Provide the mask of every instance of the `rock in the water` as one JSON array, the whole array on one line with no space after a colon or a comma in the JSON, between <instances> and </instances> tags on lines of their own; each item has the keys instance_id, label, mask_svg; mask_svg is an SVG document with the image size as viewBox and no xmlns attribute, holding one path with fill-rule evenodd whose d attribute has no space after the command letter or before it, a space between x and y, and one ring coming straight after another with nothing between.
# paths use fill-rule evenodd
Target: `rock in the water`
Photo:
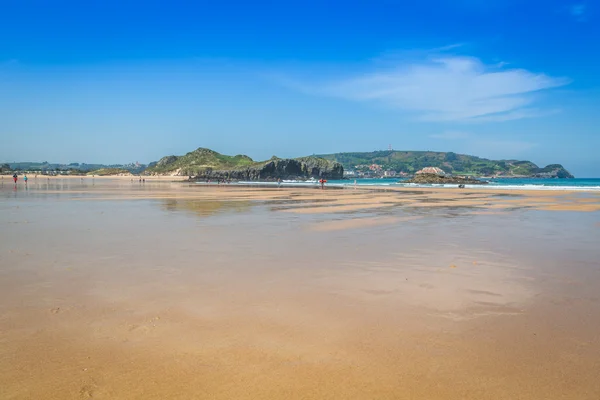
<instances>
[{"instance_id":1,"label":"rock in the water","mask_svg":"<svg viewBox=\"0 0 600 400\"><path fill-rule=\"evenodd\" d=\"M411 179L401 182L404 183L427 184L452 184L463 185L467 184L471 185L476 184L487 184L487 182L472 178L467 177L455 176L441 176L436 174L426 173L421 173L416 175Z\"/></svg>"},{"instance_id":2,"label":"rock in the water","mask_svg":"<svg viewBox=\"0 0 600 400\"><path fill-rule=\"evenodd\" d=\"M446 174L447 173L440 168L436 167L426 167L416 172L417 175L424 174L432 174L440 176L445 176Z\"/></svg>"}]
</instances>

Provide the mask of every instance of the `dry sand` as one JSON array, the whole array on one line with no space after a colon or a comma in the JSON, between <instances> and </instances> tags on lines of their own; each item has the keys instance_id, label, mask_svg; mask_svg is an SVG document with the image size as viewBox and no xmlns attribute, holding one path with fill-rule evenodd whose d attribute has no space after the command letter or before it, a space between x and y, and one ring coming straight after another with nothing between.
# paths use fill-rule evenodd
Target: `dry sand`
<instances>
[{"instance_id":1,"label":"dry sand","mask_svg":"<svg viewBox=\"0 0 600 400\"><path fill-rule=\"evenodd\" d=\"M4 186L0 192L0 399L543 399L600 399L600 254L597 246L600 197L575 193L438 189L397 190L213 187L149 181L144 185L124 179L97 178L94 183L69 179L30 184L27 191Z\"/></svg>"}]
</instances>

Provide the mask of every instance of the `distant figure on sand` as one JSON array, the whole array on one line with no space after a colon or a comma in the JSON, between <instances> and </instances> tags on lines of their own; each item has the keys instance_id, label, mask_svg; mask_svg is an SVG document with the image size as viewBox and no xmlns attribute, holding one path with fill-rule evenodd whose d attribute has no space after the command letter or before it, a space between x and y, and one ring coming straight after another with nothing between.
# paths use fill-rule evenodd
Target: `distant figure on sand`
<instances>
[{"instance_id":1,"label":"distant figure on sand","mask_svg":"<svg viewBox=\"0 0 600 400\"><path fill-rule=\"evenodd\" d=\"M14 184L15 183L16 185L18 178L18 177L16 173L13 175Z\"/></svg>"},{"instance_id":2,"label":"distant figure on sand","mask_svg":"<svg viewBox=\"0 0 600 400\"><path fill-rule=\"evenodd\" d=\"M282 183L281 178L278 178L277 184L279 185L277 186L281 186Z\"/></svg>"},{"instance_id":3,"label":"distant figure on sand","mask_svg":"<svg viewBox=\"0 0 600 400\"><path fill-rule=\"evenodd\" d=\"M320 179L319 182L321 184L321 188L324 189L324 184L328 181L324 179Z\"/></svg>"},{"instance_id":4,"label":"distant figure on sand","mask_svg":"<svg viewBox=\"0 0 600 400\"><path fill-rule=\"evenodd\" d=\"M26 185L28 181L28 179L27 175L24 175L24 181Z\"/></svg>"}]
</instances>

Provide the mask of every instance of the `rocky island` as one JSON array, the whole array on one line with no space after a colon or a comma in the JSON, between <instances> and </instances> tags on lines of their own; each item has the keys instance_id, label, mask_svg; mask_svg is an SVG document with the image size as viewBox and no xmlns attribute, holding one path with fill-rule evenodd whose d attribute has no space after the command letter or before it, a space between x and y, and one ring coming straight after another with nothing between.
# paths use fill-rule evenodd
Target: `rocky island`
<instances>
[{"instance_id":1,"label":"rocky island","mask_svg":"<svg viewBox=\"0 0 600 400\"><path fill-rule=\"evenodd\" d=\"M155 163L151 163L144 173L148 175L160 175L187 176L192 180L219 180L268 181L317 178L330 179L343 179L343 166L339 163L314 156L291 159L282 159L274 156L270 160L257 162L245 155L227 156L206 148L199 148L183 156L167 156Z\"/></svg>"},{"instance_id":2,"label":"rocky island","mask_svg":"<svg viewBox=\"0 0 600 400\"><path fill-rule=\"evenodd\" d=\"M429 184L448 184L467 185L465 184L474 185L484 185L488 182L473 178L461 176L452 176L447 174L439 168L435 167L426 167L416 173L414 177L408 180L402 181L402 183Z\"/></svg>"},{"instance_id":3,"label":"rocky island","mask_svg":"<svg viewBox=\"0 0 600 400\"><path fill-rule=\"evenodd\" d=\"M457 176L441 176L434 174L419 174L408 180L402 181L402 183L429 184L448 184L467 185L465 184L474 185L484 185L488 183L488 182L480 180L473 178Z\"/></svg>"}]
</instances>

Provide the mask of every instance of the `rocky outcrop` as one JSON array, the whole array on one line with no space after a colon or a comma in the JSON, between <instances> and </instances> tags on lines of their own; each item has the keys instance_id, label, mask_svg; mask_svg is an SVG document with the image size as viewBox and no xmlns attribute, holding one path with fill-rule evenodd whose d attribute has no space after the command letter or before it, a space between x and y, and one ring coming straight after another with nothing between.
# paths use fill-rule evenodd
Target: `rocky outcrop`
<instances>
[{"instance_id":1,"label":"rocky outcrop","mask_svg":"<svg viewBox=\"0 0 600 400\"><path fill-rule=\"evenodd\" d=\"M272 181L280 179L306 179L310 178L343 179L343 166L339 163L313 156L294 159L281 159L273 156L269 161L256 162L246 155L227 156L206 148L199 148L182 156L170 156L164 157L155 163L151 163L144 173L150 175L187 176L194 180L227 180Z\"/></svg>"},{"instance_id":2,"label":"rocky outcrop","mask_svg":"<svg viewBox=\"0 0 600 400\"><path fill-rule=\"evenodd\" d=\"M450 184L465 185L467 184L472 185L477 184L475 185L487 184L487 182L472 178L457 176L443 176L436 174L425 173L421 173L416 175L412 178L400 183L430 184Z\"/></svg>"},{"instance_id":3,"label":"rocky outcrop","mask_svg":"<svg viewBox=\"0 0 600 400\"><path fill-rule=\"evenodd\" d=\"M441 168L435 167L426 167L416 172L417 175L424 174L432 174L440 176L444 176L447 174Z\"/></svg>"},{"instance_id":4,"label":"rocky outcrop","mask_svg":"<svg viewBox=\"0 0 600 400\"><path fill-rule=\"evenodd\" d=\"M263 163L242 168L238 168L229 170L215 170L210 168L200 171L189 179L193 180L212 180L275 181L279 179L286 180L315 178L334 179L342 179L343 175L343 167L338 163L328 162L325 160L314 159L310 156L306 159L279 159L275 158Z\"/></svg>"},{"instance_id":5,"label":"rocky outcrop","mask_svg":"<svg viewBox=\"0 0 600 400\"><path fill-rule=\"evenodd\" d=\"M534 178L573 178L575 177L560 164L552 164L543 168L539 168L533 175Z\"/></svg>"}]
</instances>

